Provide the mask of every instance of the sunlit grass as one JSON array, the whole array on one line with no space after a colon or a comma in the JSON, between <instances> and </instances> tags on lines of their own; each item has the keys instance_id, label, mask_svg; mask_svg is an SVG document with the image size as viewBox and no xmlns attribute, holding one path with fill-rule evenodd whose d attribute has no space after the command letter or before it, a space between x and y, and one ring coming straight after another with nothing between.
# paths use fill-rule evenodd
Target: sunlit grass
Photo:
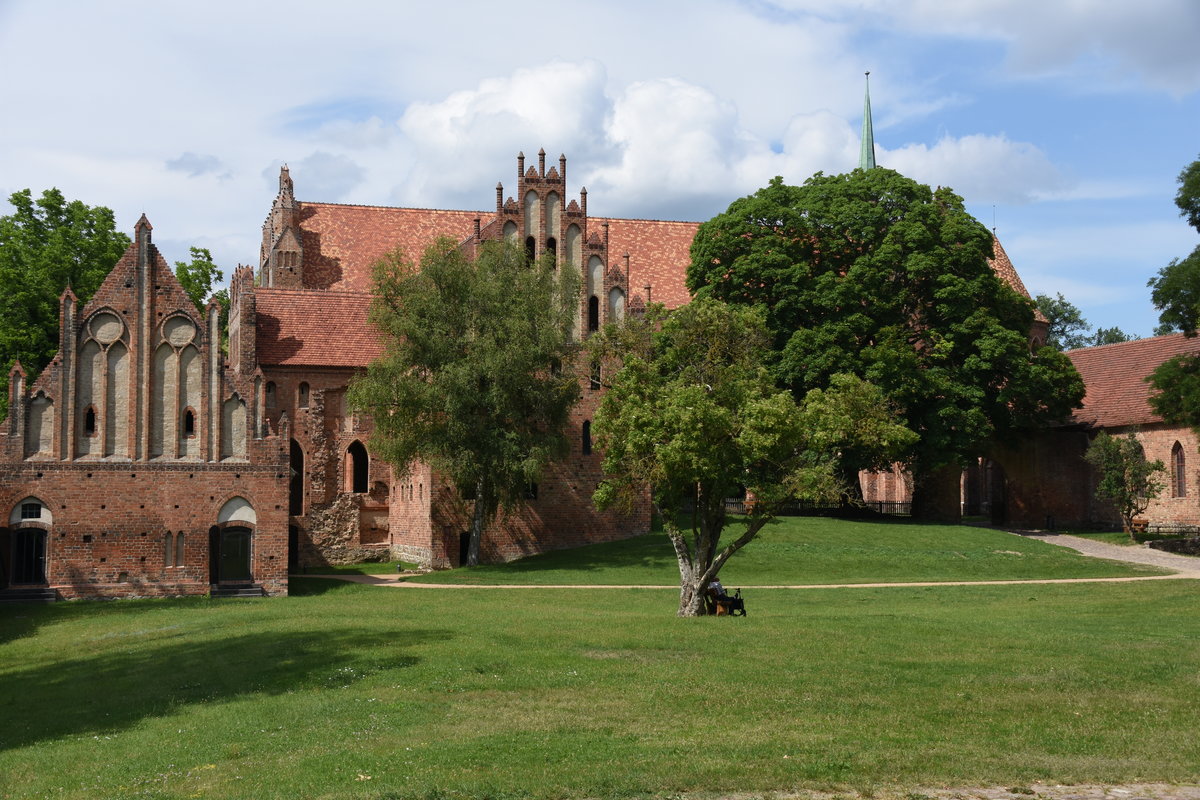
<instances>
[{"instance_id":1,"label":"sunlit grass","mask_svg":"<svg viewBox=\"0 0 1200 800\"><path fill-rule=\"evenodd\" d=\"M992 529L953 525L938 525L899 521L856 521L811 517L786 517L765 528L760 536L730 560L720 575L726 586L981 580L1009 580L1163 574L1155 568L1089 558L1057 545ZM678 584L678 566L667 538L659 532L633 539L546 554L502 565L489 565L438 572L409 579L416 582L455 583L665 585Z\"/></svg>"}]
</instances>

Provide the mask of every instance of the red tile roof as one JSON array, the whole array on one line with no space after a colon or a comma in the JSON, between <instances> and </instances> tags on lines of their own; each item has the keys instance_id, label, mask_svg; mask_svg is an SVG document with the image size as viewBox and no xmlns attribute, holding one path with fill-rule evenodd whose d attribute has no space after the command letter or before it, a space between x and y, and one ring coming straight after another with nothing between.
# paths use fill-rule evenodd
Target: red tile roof
<instances>
[{"instance_id":1,"label":"red tile roof","mask_svg":"<svg viewBox=\"0 0 1200 800\"><path fill-rule=\"evenodd\" d=\"M345 205L301 202L299 215L304 249L303 264L306 286L310 288L370 292L372 265L388 252L400 247L411 261L419 261L425 249L439 236L448 236L459 242L473 233L474 218L491 218L488 212Z\"/></svg>"},{"instance_id":2,"label":"red tile roof","mask_svg":"<svg viewBox=\"0 0 1200 800\"><path fill-rule=\"evenodd\" d=\"M609 264L624 270L624 253L630 254L630 294L645 297L647 283L651 286L650 300L673 308L687 303L690 299L685 283L687 267L690 263L690 247L700 223L692 222L606 218L589 218L588 225L589 232L603 232L603 222L609 222Z\"/></svg>"},{"instance_id":3,"label":"red tile roof","mask_svg":"<svg viewBox=\"0 0 1200 800\"><path fill-rule=\"evenodd\" d=\"M265 365L359 367L365 366L382 352L378 332L367 322L372 295L362 292L275 289L260 287L255 289L257 322L255 330L259 364Z\"/></svg>"},{"instance_id":4,"label":"red tile roof","mask_svg":"<svg viewBox=\"0 0 1200 800\"><path fill-rule=\"evenodd\" d=\"M993 257L989 262L995 272L1003 280L1017 293L1026 298L1032 299L1006 252L997 237L993 233ZM1043 313L1035 307L1034 312L1035 320L1042 322L1048 322Z\"/></svg>"},{"instance_id":5,"label":"red tile roof","mask_svg":"<svg viewBox=\"0 0 1200 800\"><path fill-rule=\"evenodd\" d=\"M1200 339L1189 339L1180 334L1163 336L1070 351L1067 354L1084 380L1087 390L1082 409L1075 412L1073 420L1101 427L1117 427L1155 423L1163 421L1152 412L1148 404L1151 387L1143 380L1159 365L1175 355L1200 353Z\"/></svg>"}]
</instances>

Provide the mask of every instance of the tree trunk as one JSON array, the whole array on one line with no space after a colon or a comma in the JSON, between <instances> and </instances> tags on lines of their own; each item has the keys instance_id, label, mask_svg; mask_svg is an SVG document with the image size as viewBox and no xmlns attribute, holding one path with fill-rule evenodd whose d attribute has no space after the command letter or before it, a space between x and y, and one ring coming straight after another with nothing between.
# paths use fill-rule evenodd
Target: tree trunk
<instances>
[{"instance_id":1,"label":"tree trunk","mask_svg":"<svg viewBox=\"0 0 1200 800\"><path fill-rule=\"evenodd\" d=\"M484 525L487 504L484 497L484 483L481 479L476 485L476 498L473 509L471 530L468 545L467 566L474 566L479 564L482 534Z\"/></svg>"},{"instance_id":2,"label":"tree trunk","mask_svg":"<svg viewBox=\"0 0 1200 800\"><path fill-rule=\"evenodd\" d=\"M681 583L680 592L680 601L677 615L681 617L693 617L706 615L707 611L705 600L705 587L697 586L693 580L692 582Z\"/></svg>"}]
</instances>

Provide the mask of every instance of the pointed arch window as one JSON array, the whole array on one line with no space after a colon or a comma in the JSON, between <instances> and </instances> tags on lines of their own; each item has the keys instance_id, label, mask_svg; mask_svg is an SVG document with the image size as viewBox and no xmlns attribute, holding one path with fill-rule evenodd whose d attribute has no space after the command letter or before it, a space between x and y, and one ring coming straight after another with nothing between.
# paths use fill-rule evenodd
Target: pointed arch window
<instances>
[{"instance_id":1,"label":"pointed arch window","mask_svg":"<svg viewBox=\"0 0 1200 800\"><path fill-rule=\"evenodd\" d=\"M192 438L196 436L195 413L193 409L189 408L184 410L182 425L183 436L186 438Z\"/></svg>"},{"instance_id":2,"label":"pointed arch window","mask_svg":"<svg viewBox=\"0 0 1200 800\"><path fill-rule=\"evenodd\" d=\"M309 403L310 385L306 382L301 382L298 387L297 402L298 407L303 408L308 407Z\"/></svg>"},{"instance_id":3,"label":"pointed arch window","mask_svg":"<svg viewBox=\"0 0 1200 800\"><path fill-rule=\"evenodd\" d=\"M532 262L535 260L536 254L536 239L532 236L528 236L525 241L525 254L527 261Z\"/></svg>"},{"instance_id":4,"label":"pointed arch window","mask_svg":"<svg viewBox=\"0 0 1200 800\"><path fill-rule=\"evenodd\" d=\"M84 428L83 432L84 436L91 437L96 435L97 431L97 414L94 406L88 406L85 411L84 418Z\"/></svg>"},{"instance_id":5,"label":"pointed arch window","mask_svg":"<svg viewBox=\"0 0 1200 800\"><path fill-rule=\"evenodd\" d=\"M590 455L592 452L592 448L591 425L590 420L585 420L582 424L581 443L582 455Z\"/></svg>"},{"instance_id":6,"label":"pointed arch window","mask_svg":"<svg viewBox=\"0 0 1200 800\"><path fill-rule=\"evenodd\" d=\"M1178 441L1173 445L1171 457L1172 469L1172 496L1178 498L1187 497L1186 474L1186 456L1182 446Z\"/></svg>"},{"instance_id":7,"label":"pointed arch window","mask_svg":"<svg viewBox=\"0 0 1200 800\"><path fill-rule=\"evenodd\" d=\"M598 331L600 323L600 309L599 298L595 295L591 295L588 300L588 321L587 328L589 332L593 332Z\"/></svg>"}]
</instances>

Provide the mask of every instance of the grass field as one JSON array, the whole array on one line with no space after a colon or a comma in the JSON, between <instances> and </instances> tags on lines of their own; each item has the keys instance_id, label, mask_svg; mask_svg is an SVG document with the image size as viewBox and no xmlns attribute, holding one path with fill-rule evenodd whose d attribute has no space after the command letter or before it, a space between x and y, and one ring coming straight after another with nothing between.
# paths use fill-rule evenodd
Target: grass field
<instances>
[{"instance_id":1,"label":"grass field","mask_svg":"<svg viewBox=\"0 0 1200 800\"><path fill-rule=\"evenodd\" d=\"M867 522L811 517L786 517L766 527L758 537L728 562L720 577L727 587L770 585L1102 577L1162 573L1152 568L1087 558L1064 548L992 529L892 521ZM663 534L653 534L623 541L542 555L503 565L484 565L410 578L413 582L458 583L660 585L678 584L678 569L671 546Z\"/></svg>"},{"instance_id":2,"label":"grass field","mask_svg":"<svg viewBox=\"0 0 1200 800\"><path fill-rule=\"evenodd\" d=\"M1195 582L750 591L748 618L677 619L674 590L525 589L500 593L452 589L388 589L295 577L291 599L209 601L201 598L20 607L0 613L0 797L10 798L618 798L702 792L847 788L869 793L883 787L949 784L1019 786L1035 782L1197 781L1200 777L1200 619ZM746 566L746 583L764 583Z\"/></svg>"}]
</instances>

